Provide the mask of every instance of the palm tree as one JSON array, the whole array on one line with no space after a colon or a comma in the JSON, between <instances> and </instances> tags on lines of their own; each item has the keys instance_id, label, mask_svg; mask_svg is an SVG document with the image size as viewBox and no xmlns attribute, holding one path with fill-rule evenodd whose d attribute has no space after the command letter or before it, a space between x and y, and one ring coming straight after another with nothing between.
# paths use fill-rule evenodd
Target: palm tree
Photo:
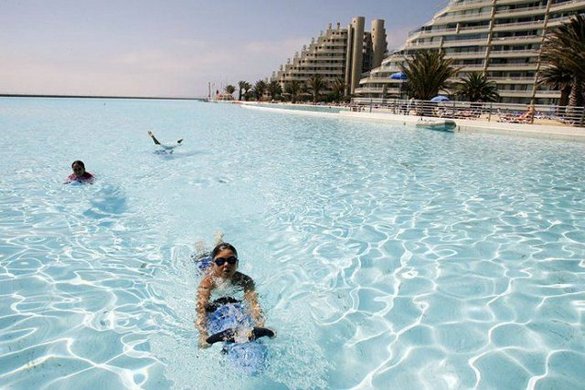
<instances>
[{"instance_id":1,"label":"palm tree","mask_svg":"<svg viewBox=\"0 0 585 390\"><path fill-rule=\"evenodd\" d=\"M560 59L556 58L549 62L539 74L538 81L538 85L545 85L551 87L552 89L561 91L559 106L564 107L569 103L569 97L571 93L573 81L573 77L570 72L562 62Z\"/></svg>"},{"instance_id":2,"label":"palm tree","mask_svg":"<svg viewBox=\"0 0 585 390\"><path fill-rule=\"evenodd\" d=\"M300 96L302 101L305 101L309 99L311 95L312 95L306 82L300 84L300 91L299 96Z\"/></svg>"},{"instance_id":3,"label":"palm tree","mask_svg":"<svg viewBox=\"0 0 585 390\"><path fill-rule=\"evenodd\" d=\"M460 68L453 68L453 59L446 59L444 52L436 50L419 50L410 58L406 58L404 63L400 65L402 72L404 72L408 80L405 84L405 88L411 97L420 100L429 100L441 91L450 88L448 80L456 75Z\"/></svg>"},{"instance_id":4,"label":"palm tree","mask_svg":"<svg viewBox=\"0 0 585 390\"><path fill-rule=\"evenodd\" d=\"M282 88L279 82L275 80L273 80L268 84L267 88L268 92L270 95L272 100L273 100L282 94Z\"/></svg>"},{"instance_id":5,"label":"palm tree","mask_svg":"<svg viewBox=\"0 0 585 390\"><path fill-rule=\"evenodd\" d=\"M548 63L550 67L556 67L558 72L565 73L572 78L569 102L569 107L582 106L585 100L583 96L585 77L585 68L583 65L585 62L585 15L576 15L567 23L560 26L546 35L542 48L542 61ZM566 75L562 77L564 81Z\"/></svg>"},{"instance_id":6,"label":"palm tree","mask_svg":"<svg viewBox=\"0 0 585 390\"><path fill-rule=\"evenodd\" d=\"M247 101L249 99L250 95L249 91L252 89L252 85L248 82L244 82L242 88L244 91L244 95L243 95L245 100Z\"/></svg>"},{"instance_id":7,"label":"palm tree","mask_svg":"<svg viewBox=\"0 0 585 390\"><path fill-rule=\"evenodd\" d=\"M331 84L332 92L333 98L334 96L334 100L338 101L342 100L345 94L346 86L344 79L337 77Z\"/></svg>"},{"instance_id":8,"label":"palm tree","mask_svg":"<svg viewBox=\"0 0 585 390\"><path fill-rule=\"evenodd\" d=\"M254 88L254 94L256 98L256 100L261 100L261 99L265 92L267 88L267 86L266 82L262 80L259 80L255 83Z\"/></svg>"},{"instance_id":9,"label":"palm tree","mask_svg":"<svg viewBox=\"0 0 585 390\"><path fill-rule=\"evenodd\" d=\"M244 89L245 85L248 82L244 81L239 81L238 84L238 100L241 101L242 99L242 90Z\"/></svg>"},{"instance_id":10,"label":"palm tree","mask_svg":"<svg viewBox=\"0 0 585 390\"><path fill-rule=\"evenodd\" d=\"M225 90L226 93L231 95L232 94L235 92L236 88L234 86L230 84L231 85L227 85L224 90Z\"/></svg>"},{"instance_id":11,"label":"palm tree","mask_svg":"<svg viewBox=\"0 0 585 390\"><path fill-rule=\"evenodd\" d=\"M317 74L309 77L307 81L307 85L308 89L312 92L313 100L314 103L316 103L320 94L321 90L323 90L326 86L326 84L321 75Z\"/></svg>"},{"instance_id":12,"label":"palm tree","mask_svg":"<svg viewBox=\"0 0 585 390\"><path fill-rule=\"evenodd\" d=\"M295 80L285 84L284 92L290 95L291 103L295 103L301 90L301 85L299 81Z\"/></svg>"},{"instance_id":13,"label":"palm tree","mask_svg":"<svg viewBox=\"0 0 585 390\"><path fill-rule=\"evenodd\" d=\"M463 78L458 86L457 94L472 102L494 102L498 101L500 97L495 83L487 79L485 73L472 72L474 73L468 73L465 78Z\"/></svg>"}]
</instances>

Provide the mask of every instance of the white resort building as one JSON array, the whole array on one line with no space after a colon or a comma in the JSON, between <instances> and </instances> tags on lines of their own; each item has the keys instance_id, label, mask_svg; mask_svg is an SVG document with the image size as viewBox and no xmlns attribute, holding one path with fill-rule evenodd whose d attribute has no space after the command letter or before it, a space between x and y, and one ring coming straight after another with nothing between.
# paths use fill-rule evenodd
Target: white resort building
<instances>
[{"instance_id":1,"label":"white resort building","mask_svg":"<svg viewBox=\"0 0 585 390\"><path fill-rule=\"evenodd\" d=\"M368 77L362 79L355 91L356 101L362 101L377 98L398 98L401 94L401 79L390 79L390 75L401 71L399 65L404 62L404 58L422 49L438 49L444 51L446 58L454 59L454 66L462 68L457 78L471 72L485 73L488 79L496 82L502 103L541 104L557 104L561 93L536 84L538 73L542 65L540 59L540 49L546 32L568 21L572 15L585 12L585 0L451 0L447 6L433 17L431 21L416 30L411 32L404 46L383 60L381 66L371 70Z\"/></svg>"},{"instance_id":2,"label":"white resort building","mask_svg":"<svg viewBox=\"0 0 585 390\"><path fill-rule=\"evenodd\" d=\"M365 17L355 17L349 26L342 28L338 22L335 29L330 24L326 31L321 33L317 38L313 38L308 46L305 46L276 71L270 78L279 82L284 90L286 83L295 80L304 84L312 75L320 75L328 86L324 91L328 89L332 82L339 79L344 81L346 88L345 95L354 93L355 89L358 85L363 72L367 72L376 67L380 66L387 49L386 34L383 20L376 19L371 22L371 32L364 31Z\"/></svg>"}]
</instances>

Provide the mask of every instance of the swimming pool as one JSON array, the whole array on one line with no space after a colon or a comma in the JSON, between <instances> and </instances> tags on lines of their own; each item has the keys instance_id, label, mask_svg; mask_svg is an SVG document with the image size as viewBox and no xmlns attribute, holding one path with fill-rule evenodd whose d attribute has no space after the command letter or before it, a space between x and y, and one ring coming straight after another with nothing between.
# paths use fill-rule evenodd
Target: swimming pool
<instances>
[{"instance_id":1,"label":"swimming pool","mask_svg":"<svg viewBox=\"0 0 585 390\"><path fill-rule=\"evenodd\" d=\"M263 104L246 103L246 105L251 106L255 106L267 108L271 108L281 110L306 111L310 112L331 113L338 113L341 111L346 111L349 109L347 107L339 106L320 105L300 104L283 104L261 103Z\"/></svg>"},{"instance_id":2,"label":"swimming pool","mask_svg":"<svg viewBox=\"0 0 585 390\"><path fill-rule=\"evenodd\" d=\"M185 101L0 98L0 129L6 141L0 160L0 386L18 389L205 388L499 388L578 388L585 379L585 186L585 144L466 133L453 134L365 122L246 110L238 106ZM210 241L217 228L239 249L242 271L255 279L269 325L277 329L279 337L267 341L271 364L261 376L243 378L229 370L217 346L200 352L193 324L197 276L189 257L198 238ZM63 186L72 160L82 159L99 180L92 186ZM186 140L174 154L157 154L146 132L151 128L161 141Z\"/></svg>"}]
</instances>

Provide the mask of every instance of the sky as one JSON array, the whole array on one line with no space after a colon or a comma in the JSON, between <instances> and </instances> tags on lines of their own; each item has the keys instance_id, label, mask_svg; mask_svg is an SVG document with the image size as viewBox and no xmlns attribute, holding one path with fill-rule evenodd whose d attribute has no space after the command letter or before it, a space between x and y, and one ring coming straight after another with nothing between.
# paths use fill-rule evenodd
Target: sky
<instances>
[{"instance_id":1,"label":"sky","mask_svg":"<svg viewBox=\"0 0 585 390\"><path fill-rule=\"evenodd\" d=\"M365 16L367 32L372 19L384 19L390 48L398 48L404 43L408 32L428 22L435 13L447 5L448 0L146 0L0 0L0 94L42 94L112 96L203 97L208 95L208 83L213 83L218 88L244 80L251 83L268 77L313 38L318 36L329 24L347 26L355 16Z\"/></svg>"}]
</instances>

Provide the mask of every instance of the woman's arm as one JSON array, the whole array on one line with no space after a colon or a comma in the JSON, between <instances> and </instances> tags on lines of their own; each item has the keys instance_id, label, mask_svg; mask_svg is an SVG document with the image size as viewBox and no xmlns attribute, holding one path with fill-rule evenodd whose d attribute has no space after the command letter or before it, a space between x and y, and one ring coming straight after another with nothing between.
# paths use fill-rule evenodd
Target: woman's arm
<instances>
[{"instance_id":1,"label":"woman's arm","mask_svg":"<svg viewBox=\"0 0 585 390\"><path fill-rule=\"evenodd\" d=\"M196 316L195 325L199 332L199 347L205 348L211 346L205 341L209 336L207 330L207 322L206 305L208 304L212 288L212 282L209 277L205 277L201 282L198 288L197 298L196 305Z\"/></svg>"},{"instance_id":2,"label":"woman's arm","mask_svg":"<svg viewBox=\"0 0 585 390\"><path fill-rule=\"evenodd\" d=\"M244 289L244 298L249 304L252 317L257 327L264 327L265 319L262 312L261 307L258 300L258 295L255 289L255 285L252 279L246 275L242 275L242 282Z\"/></svg>"}]
</instances>

